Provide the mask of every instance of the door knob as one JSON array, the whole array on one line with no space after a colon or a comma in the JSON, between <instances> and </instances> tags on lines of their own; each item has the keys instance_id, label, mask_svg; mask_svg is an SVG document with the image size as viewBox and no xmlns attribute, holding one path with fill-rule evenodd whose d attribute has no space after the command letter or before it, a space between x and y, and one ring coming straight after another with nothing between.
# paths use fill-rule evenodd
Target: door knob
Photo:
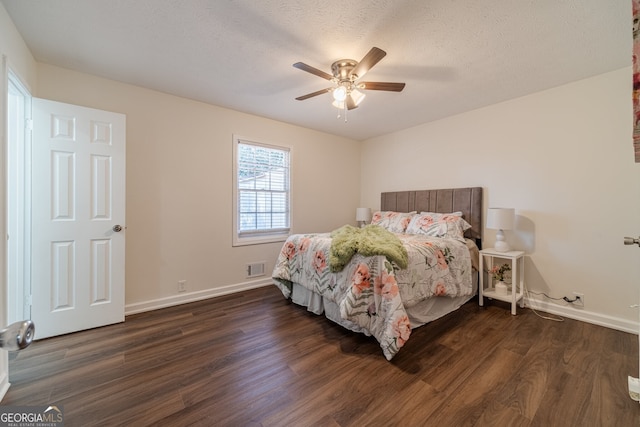
<instances>
[{"instance_id":1,"label":"door knob","mask_svg":"<svg viewBox=\"0 0 640 427\"><path fill-rule=\"evenodd\" d=\"M640 246L640 238L638 238L624 237L624 244L627 245L631 245L635 244L639 246Z\"/></svg>"},{"instance_id":2,"label":"door knob","mask_svg":"<svg viewBox=\"0 0 640 427\"><path fill-rule=\"evenodd\" d=\"M112 229L113 229L114 232L120 232L122 230L122 226L120 225L114 225Z\"/></svg>"},{"instance_id":3,"label":"door knob","mask_svg":"<svg viewBox=\"0 0 640 427\"><path fill-rule=\"evenodd\" d=\"M8 326L4 329L0 331L0 348L10 351L20 350L25 348L31 344L35 333L35 324L30 320L25 320L20 322L16 322Z\"/></svg>"}]
</instances>

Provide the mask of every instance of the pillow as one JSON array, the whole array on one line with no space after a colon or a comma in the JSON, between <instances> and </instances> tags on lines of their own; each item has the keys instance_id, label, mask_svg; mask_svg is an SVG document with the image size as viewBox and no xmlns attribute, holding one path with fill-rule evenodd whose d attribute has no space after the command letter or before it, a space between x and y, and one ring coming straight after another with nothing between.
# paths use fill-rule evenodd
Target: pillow
<instances>
[{"instance_id":1,"label":"pillow","mask_svg":"<svg viewBox=\"0 0 640 427\"><path fill-rule=\"evenodd\" d=\"M371 224L380 226L394 233L404 233L416 212L404 213L392 211L378 211L373 214Z\"/></svg>"},{"instance_id":2,"label":"pillow","mask_svg":"<svg viewBox=\"0 0 640 427\"><path fill-rule=\"evenodd\" d=\"M433 237L441 237L452 238L464 241L464 232L472 226L462 218L462 212L446 213L440 213L422 212L418 215L415 215L406 229L406 234L421 234Z\"/></svg>"}]
</instances>

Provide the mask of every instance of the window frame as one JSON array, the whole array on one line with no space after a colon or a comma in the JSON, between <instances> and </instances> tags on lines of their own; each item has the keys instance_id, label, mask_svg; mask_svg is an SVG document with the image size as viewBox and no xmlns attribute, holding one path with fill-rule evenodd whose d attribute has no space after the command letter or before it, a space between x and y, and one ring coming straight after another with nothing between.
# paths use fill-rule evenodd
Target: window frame
<instances>
[{"instance_id":1,"label":"window frame","mask_svg":"<svg viewBox=\"0 0 640 427\"><path fill-rule=\"evenodd\" d=\"M232 246L240 246L280 242L284 241L290 236L292 225L292 215L291 200L292 188L291 177L292 149L288 146L262 142L252 138L248 138L237 135L233 135L233 197L232 210L233 222L233 239ZM263 147L274 150L285 151L288 153L288 165L286 198L288 221L288 227L274 229L258 230L251 232L240 232L240 204L239 200L240 196L240 191L238 179L238 174L239 148L240 144Z\"/></svg>"}]
</instances>

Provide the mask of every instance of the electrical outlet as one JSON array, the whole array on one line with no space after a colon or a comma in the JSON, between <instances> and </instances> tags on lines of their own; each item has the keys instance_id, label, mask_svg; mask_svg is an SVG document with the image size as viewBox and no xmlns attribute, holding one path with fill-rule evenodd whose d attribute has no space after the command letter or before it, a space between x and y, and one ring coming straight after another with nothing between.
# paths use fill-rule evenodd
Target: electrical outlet
<instances>
[{"instance_id":1,"label":"electrical outlet","mask_svg":"<svg viewBox=\"0 0 640 427\"><path fill-rule=\"evenodd\" d=\"M576 299L573 303L574 306L580 307L584 307L585 305L584 295L583 293L575 292L574 290L573 294Z\"/></svg>"},{"instance_id":2,"label":"electrical outlet","mask_svg":"<svg viewBox=\"0 0 640 427\"><path fill-rule=\"evenodd\" d=\"M187 287L187 281L185 280L180 280L179 282L178 280L177 288L178 292L185 292Z\"/></svg>"}]
</instances>

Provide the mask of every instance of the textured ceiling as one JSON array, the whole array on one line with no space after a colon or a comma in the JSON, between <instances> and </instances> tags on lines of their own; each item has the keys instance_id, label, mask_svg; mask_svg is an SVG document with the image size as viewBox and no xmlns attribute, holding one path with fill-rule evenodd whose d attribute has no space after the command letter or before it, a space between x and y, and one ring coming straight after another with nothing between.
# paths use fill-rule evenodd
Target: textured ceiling
<instances>
[{"instance_id":1,"label":"textured ceiling","mask_svg":"<svg viewBox=\"0 0 640 427\"><path fill-rule=\"evenodd\" d=\"M373 137L631 65L631 0L367 0L363 1L307 0L1 0L37 60L47 63L359 140ZM326 80L291 67L298 60L329 73L332 62L343 58L360 59L375 45L388 53L367 75L365 80L407 82L402 93L370 91L360 107L347 113L348 122L338 119L329 94L298 102L293 98L328 87Z\"/></svg>"}]
</instances>

